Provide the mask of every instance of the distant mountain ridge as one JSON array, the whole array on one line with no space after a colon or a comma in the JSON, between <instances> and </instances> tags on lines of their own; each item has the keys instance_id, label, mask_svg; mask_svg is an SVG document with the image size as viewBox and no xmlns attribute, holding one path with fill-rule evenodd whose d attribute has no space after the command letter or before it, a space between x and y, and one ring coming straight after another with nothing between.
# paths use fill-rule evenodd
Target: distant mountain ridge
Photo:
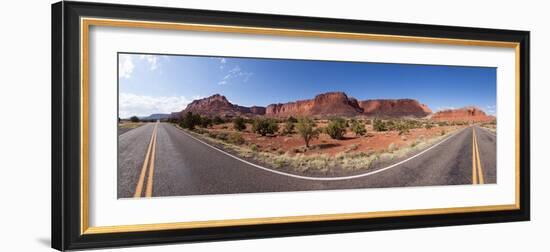
<instances>
[{"instance_id":1,"label":"distant mountain ridge","mask_svg":"<svg viewBox=\"0 0 550 252\"><path fill-rule=\"evenodd\" d=\"M156 113L145 117L139 117L140 120L163 120L171 118L171 114L168 114Z\"/></svg>"}]
</instances>

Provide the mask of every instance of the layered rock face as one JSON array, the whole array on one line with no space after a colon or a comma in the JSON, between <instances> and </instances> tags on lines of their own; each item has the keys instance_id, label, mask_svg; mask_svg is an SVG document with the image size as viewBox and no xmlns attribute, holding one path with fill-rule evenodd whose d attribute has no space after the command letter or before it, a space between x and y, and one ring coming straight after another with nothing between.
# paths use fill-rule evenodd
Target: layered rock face
<instances>
[{"instance_id":1,"label":"layered rock face","mask_svg":"<svg viewBox=\"0 0 550 252\"><path fill-rule=\"evenodd\" d=\"M381 117L418 117L416 118L424 117L432 113L431 109L430 109L424 104L422 104L415 100L411 99L378 99L374 100L367 100L359 102L359 106L363 109L363 113L368 116Z\"/></svg>"},{"instance_id":2,"label":"layered rock face","mask_svg":"<svg viewBox=\"0 0 550 252\"><path fill-rule=\"evenodd\" d=\"M493 116L487 115L485 112L478 108L474 107L465 107L465 108L446 110L439 111L432 115L431 119L439 121L454 121L475 122L485 122L494 120L496 118Z\"/></svg>"},{"instance_id":3,"label":"layered rock face","mask_svg":"<svg viewBox=\"0 0 550 252\"><path fill-rule=\"evenodd\" d=\"M318 95L313 99L286 103L282 104L272 104L267 106L265 116L275 117L304 116L317 116L321 117L334 116L355 116L360 115L364 112L359 106L358 102L355 98L349 97L344 92L331 92Z\"/></svg>"},{"instance_id":4,"label":"layered rock face","mask_svg":"<svg viewBox=\"0 0 550 252\"><path fill-rule=\"evenodd\" d=\"M491 116L487 116L483 111L473 107L470 107L457 110L451 110L441 111L435 114L425 105L413 99L377 99L360 101L341 92L331 92L318 95L311 99L285 103L273 104L263 107L259 106L245 107L230 103L225 96L217 94L191 102L180 114L190 112L211 117L217 116L224 117L233 117L238 116L251 117L264 115L270 117L284 118L292 116L297 117L306 116L324 118L335 116L351 117L360 116L387 118L396 118L411 117L420 118L430 116L435 120L464 121L489 121L495 118Z\"/></svg>"},{"instance_id":5,"label":"layered rock face","mask_svg":"<svg viewBox=\"0 0 550 252\"><path fill-rule=\"evenodd\" d=\"M182 114L190 112L204 116L213 117L217 116L224 117L247 116L261 115L265 114L265 108L257 106L251 107L246 107L233 104L228 101L225 96L216 94L209 97L193 101L181 112Z\"/></svg>"},{"instance_id":6,"label":"layered rock face","mask_svg":"<svg viewBox=\"0 0 550 252\"><path fill-rule=\"evenodd\" d=\"M250 113L252 114L259 115L265 115L266 113L266 109L265 107L257 106L253 106L248 109L250 109Z\"/></svg>"}]
</instances>

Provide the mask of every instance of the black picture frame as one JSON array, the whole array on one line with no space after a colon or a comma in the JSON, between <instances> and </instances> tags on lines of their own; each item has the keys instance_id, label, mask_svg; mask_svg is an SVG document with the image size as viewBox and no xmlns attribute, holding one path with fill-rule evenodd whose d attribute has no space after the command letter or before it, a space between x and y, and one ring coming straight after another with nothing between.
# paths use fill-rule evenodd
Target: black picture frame
<instances>
[{"instance_id":1,"label":"black picture frame","mask_svg":"<svg viewBox=\"0 0 550 252\"><path fill-rule=\"evenodd\" d=\"M52 4L52 147L52 199L51 203L52 235L52 247L59 250L65 250L165 243L244 239L383 230L520 221L530 220L530 140L529 31L520 31L431 25L305 17L172 8L94 3L69 2L65 1ZM81 114L80 107L80 23L80 17L93 17L207 24L326 31L474 40L487 40L519 43L520 56L519 79L519 163L520 167L519 188L519 209L495 211L439 214L344 220L322 221L185 229L94 234L81 234L81 172L78 168L81 162L80 141Z\"/></svg>"}]
</instances>

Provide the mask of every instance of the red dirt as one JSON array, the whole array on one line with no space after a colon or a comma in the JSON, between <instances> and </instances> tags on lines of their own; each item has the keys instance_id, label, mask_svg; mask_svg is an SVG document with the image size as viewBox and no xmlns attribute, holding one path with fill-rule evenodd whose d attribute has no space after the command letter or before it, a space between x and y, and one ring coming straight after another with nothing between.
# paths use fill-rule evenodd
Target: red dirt
<instances>
[{"instance_id":1,"label":"red dirt","mask_svg":"<svg viewBox=\"0 0 550 252\"><path fill-rule=\"evenodd\" d=\"M326 154L333 156L345 152L374 152L387 150L392 143L398 148L411 145L416 140L429 139L433 137L441 135L441 131L450 132L465 126L444 126L440 127L436 126L430 129L421 128L415 129L411 129L409 133L399 135L397 131L377 132L373 131L371 126L367 124L367 135L360 137L355 136L353 132L346 132L344 139L340 140L331 139L327 134L320 133L319 138L311 141L309 150L304 153L305 155L320 154ZM287 152L292 155L295 154L295 149L303 149L305 144L302 138L296 134L289 136L267 136L263 137L251 132L251 126L247 124L247 129L240 133L245 140L247 144L256 144L261 151L265 151L282 154ZM230 133L235 133L230 122L225 124L214 126L210 131ZM319 127L325 126L323 122L318 122ZM221 129L225 126L228 129ZM279 128L283 128L282 123Z\"/></svg>"}]
</instances>

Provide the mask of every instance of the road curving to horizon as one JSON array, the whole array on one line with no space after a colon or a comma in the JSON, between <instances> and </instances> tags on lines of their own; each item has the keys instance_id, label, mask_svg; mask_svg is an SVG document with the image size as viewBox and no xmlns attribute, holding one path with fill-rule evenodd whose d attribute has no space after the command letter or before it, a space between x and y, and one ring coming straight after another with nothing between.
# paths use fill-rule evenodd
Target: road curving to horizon
<instances>
[{"instance_id":1,"label":"road curving to horizon","mask_svg":"<svg viewBox=\"0 0 550 252\"><path fill-rule=\"evenodd\" d=\"M482 176L485 184L496 183L496 135L477 126L471 126L461 130L415 155L393 165L352 176L322 179L285 173L260 166L239 158L210 145L167 123L149 123L119 135L118 144L117 198L169 196L294 191L363 188L372 188L472 184Z\"/></svg>"}]
</instances>

